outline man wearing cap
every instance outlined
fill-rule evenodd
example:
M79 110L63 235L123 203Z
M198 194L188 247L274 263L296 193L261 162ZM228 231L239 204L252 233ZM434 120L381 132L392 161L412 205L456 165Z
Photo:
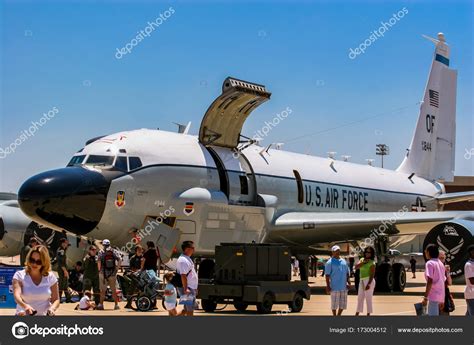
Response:
M331 248L332 254L332 258L328 260L325 266L326 284L326 292L331 295L331 308L334 316L340 316L347 307L347 299L348 289L350 289L350 274L348 266L345 260L340 257L340 246L335 245Z
M469 259L465 265L464 269L465 281L466 279L465 297L467 305L467 309L466 316L474 316L474 244L472 244L468 247Z
M99 281L100 287L100 303L97 307L98 310L104 310L103 304L105 297L107 286L111 286L110 287L115 304L114 310L119 310L118 299L116 288L116 278L117 274L121 261L121 257L119 253L111 247L110 242L107 238L102 241L103 248L100 252L98 256Z

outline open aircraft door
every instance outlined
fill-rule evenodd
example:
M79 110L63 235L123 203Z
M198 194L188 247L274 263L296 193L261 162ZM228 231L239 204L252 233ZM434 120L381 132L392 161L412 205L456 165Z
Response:
M209 107L201 123L199 134L199 141L206 146L210 145L231 148L236 148L240 142L240 135L244 122L253 110L270 98L271 93L265 90L265 86L244 81L229 77L224 80L222 88L222 93Z
M251 138L240 142L243 124L252 111L270 98L271 93L266 90L265 86L229 77L224 80L221 95L215 99L206 112L200 126L199 141L207 147L215 162L218 169L221 185L221 191L229 198L229 204L255 206L257 202L257 191L255 178L252 167L244 155L238 151L240 144L252 142Z

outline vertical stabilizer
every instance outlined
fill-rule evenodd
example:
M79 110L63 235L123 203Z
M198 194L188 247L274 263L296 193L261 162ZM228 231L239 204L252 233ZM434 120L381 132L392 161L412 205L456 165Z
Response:
M438 39L423 36L436 44L430 72L414 135L409 149L406 156L397 171L416 175L431 180L453 181L454 175L455 155L456 103L457 71L449 68L449 48L442 33L438 33Z

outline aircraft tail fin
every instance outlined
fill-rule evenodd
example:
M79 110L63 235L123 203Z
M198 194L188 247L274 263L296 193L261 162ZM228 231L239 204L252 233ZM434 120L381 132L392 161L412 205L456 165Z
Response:
M438 33L438 39L425 36L424 37L435 43L436 47L429 76L420 110L419 116L414 135L406 156L397 171L415 175L430 180L434 180L450 182L454 180L455 152L456 112L456 101L457 71L449 68L449 48L442 33Z

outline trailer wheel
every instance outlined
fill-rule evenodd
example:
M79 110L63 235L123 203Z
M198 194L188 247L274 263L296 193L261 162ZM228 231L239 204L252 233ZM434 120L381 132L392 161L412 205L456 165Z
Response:
M271 312L273 305L274 299L272 294L268 292L263 296L262 302L257 303L257 311L262 314L266 314L271 313Z
M201 300L202 308L207 312L213 312L215 311L217 307L217 303L215 300L211 299L203 299Z
M235 309L240 312L243 312L247 309L248 305L249 304L241 301L235 301L234 304Z
M299 312L303 309L304 301L303 295L299 292L297 292L294 297L292 302L289 303L288 306L292 313L293 312Z
M392 266L394 278L394 283L393 290L399 292L403 292L405 288L406 284L406 271L404 266L400 263L396 263L392 265Z

